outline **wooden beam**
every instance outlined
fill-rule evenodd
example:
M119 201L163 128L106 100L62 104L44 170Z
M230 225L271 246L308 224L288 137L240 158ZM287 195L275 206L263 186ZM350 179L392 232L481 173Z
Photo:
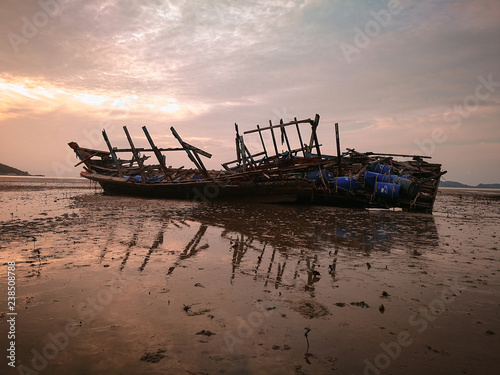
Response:
M99 153L94 153L90 155L89 155L73 166L76 167L88 160L95 156L99 155Z
M291 150L288 138L286 132L284 124L282 119L280 119L280 125L282 138L283 140L283 137L286 142L288 151L289 151L289 155L290 159L292 157L291 152Z
M169 172L166 166L165 161L162 154L156 146L147 129L145 125L142 128L145 134L147 139L150 144L153 151L157 159L160 164L160 167L164 174L166 179L172 180Z
M238 136L238 143L240 147L240 151L239 151L241 156L243 171L246 171L247 166L246 153L246 148L244 144L243 136Z
M268 128L261 129L263 130L270 129L272 137L273 145L274 145L275 153L276 157L280 156L278 150L274 133L274 127L272 125L272 121L270 120L269 119L270 127ZM247 132L243 133L245 134L249 133Z
M319 114L316 114L314 122L311 125L312 130L311 135L310 144L309 146L312 151L313 144L314 145L315 145L317 151L317 155L321 158L321 153L319 145L319 141L318 141L316 129L319 124L319 120L320 118Z
M107 145L113 160L117 169L117 172L119 177L123 177L122 168L121 170L121 165L119 162L115 152L114 151L105 130L103 128L102 134L105 141Z
M144 165L143 161L140 157L138 152L135 147L135 146L126 126L123 126L123 129L126 135L128 141L131 147L132 153L138 165L140 170L141 182L145 183L146 181L147 183L147 178L145 173L144 170Z
M257 165L253 157L253 156L248 149L246 145L246 144L243 143L245 151L246 151L246 155L248 155L248 159L249 157L251 163L256 167Z
M366 152L364 155L383 156L389 156L413 158L423 158L430 159L433 157L429 156L414 155L400 154L381 153Z
M309 119L304 119L306 120L293 121L283 124L276 125L272 125L271 120L270 122L270 126L268 127L258 129L254 129L247 131L244 132L244 134L248 134L256 132L261 131L267 130L280 127L283 126L288 126L296 124L306 123L313 124L313 120Z
M202 168L200 168L200 172L202 173L205 178L209 178L209 177L208 173L200 157L199 156L197 151L193 150L190 151L192 151L194 156L197 161L198 165Z
M209 153L188 143L183 141L182 146L190 150L208 158L211 158L212 156L213 155Z
M339 128L338 123L335 123L335 133L336 139L337 157L338 173L339 175L343 174L341 172L342 167L341 166L341 154L340 147Z
M296 128L299 140L301 149L304 157L305 157L306 151L305 153L304 145L302 139L300 130L299 125L298 123L294 124L296 125ZM294 119L296 123L297 122L296 116Z
M184 151L184 148L180 148L179 147L175 148L157 148L158 150L162 152L179 151ZM120 149L114 149L115 154L116 153L121 152L132 152L134 151L130 148L124 148ZM153 149L143 148L136 148L134 149L138 152L154 152L154 150Z
M184 147L187 145L173 127L169 128L174 136L184 148L189 158L195 165L198 169L204 176L205 178L209 178L208 173L201 160L197 154L197 150L192 150L188 147Z
M257 128L261 142L266 159L268 158L268 156L264 141L262 135L259 125L257 125Z
M240 140L239 131L237 123L235 123L235 128L236 136L235 140L236 146L236 151L237 159L238 163L241 163L241 151Z

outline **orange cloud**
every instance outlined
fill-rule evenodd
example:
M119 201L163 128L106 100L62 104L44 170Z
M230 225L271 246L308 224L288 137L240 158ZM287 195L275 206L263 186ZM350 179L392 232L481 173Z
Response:
M153 114L158 117L179 120L203 113L209 110L209 106L202 103L179 103L176 99L150 94L144 96L135 94L116 92L87 91L78 89L63 89L48 82L38 81L27 78L19 78L15 79L9 77L0 79L0 121L24 116L33 117L64 107L65 111L74 112L87 112L91 111L102 114L104 112L112 118L132 117L137 115L145 117Z

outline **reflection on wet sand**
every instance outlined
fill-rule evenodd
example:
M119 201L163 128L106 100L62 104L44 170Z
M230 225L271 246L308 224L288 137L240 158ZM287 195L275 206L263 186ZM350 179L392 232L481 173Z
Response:
M374 252L390 253L392 249L402 250L409 256L430 252L437 247L439 238L433 216L391 212L286 206L267 205L221 204L212 203L177 210L169 208L151 211L141 217L121 255L115 252L113 256L122 258L118 270L123 271L140 238L147 238L152 227L159 227L152 242L147 245L148 250L138 268L143 273L154 252L159 250L168 255L175 254L176 259L167 267L166 275L171 275L179 265L211 246L209 238L204 245L199 246L208 229L220 230L220 238L225 240L232 257L227 259L232 268L230 279L252 275L252 280L261 280L265 288L271 283L276 290L281 287L294 288L300 285L302 290L314 296L315 284L328 275L334 283L339 278L338 263L344 256L369 256ZM99 256L99 263L103 262L111 244L116 241L117 226L130 224L125 220L121 223L116 220ZM181 234L187 240L181 251L170 249L168 237ZM92 215L93 205L88 204L82 213ZM128 218L125 212L121 219ZM366 261L368 269L372 266ZM170 225L169 233L165 232Z
M189 242L181 253L179 254L178 259L168 270L167 275L171 275L175 269L177 267L182 264L182 261L190 258L196 256L198 252L209 247L208 243L199 247L198 246L206 231L208 226L203 224L202 224L191 240ZM184 221L180 221L186 226L189 227ZM177 225L177 227L181 227Z
M401 212L373 211L362 210L328 209L290 206L222 205L213 204L195 208L190 214L191 219L206 223L210 225L222 227L227 231L242 233L253 239L258 239L262 242L272 240L274 246L284 248L298 246L317 250L320 244L335 243L356 251L389 250L392 245L399 243L413 243L437 246L437 232L433 215L412 215Z
M134 233L132 238L127 247L127 249L122 261L120 265L120 270L121 272L124 268L130 255L131 249L136 245L138 237L138 232ZM104 257L101 257L101 261L102 259Z
M162 244L163 244L164 236L165 225L162 225L162 226L148 252L145 256L143 262L139 268L139 271L142 272L146 266L153 252Z
M233 268L231 278L235 278L236 269L240 268L240 274L249 274L248 270L240 266L246 258L253 266L253 278L265 280L264 287L272 280L276 288L283 282L287 264L293 264L292 280L297 280L301 271L308 276L304 289L309 292L314 292L314 284L328 273L335 282L337 275L337 264L340 253L353 253L368 256L375 251L390 252L392 248L403 249L410 256L438 247L439 239L433 215L411 215L400 212L390 212L334 209L312 210L307 207L280 206L230 205L209 204L183 214L193 220L215 227L222 227L221 237L229 240L232 250L232 264ZM311 214L319 215L321 218L310 219ZM294 282L286 284L289 288L294 286Z

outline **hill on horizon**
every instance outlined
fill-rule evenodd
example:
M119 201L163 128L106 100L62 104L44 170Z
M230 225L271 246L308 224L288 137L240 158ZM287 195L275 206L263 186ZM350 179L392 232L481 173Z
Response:
M500 183L486 184L481 183L475 186L468 185L453 181L440 181L439 187L458 188L474 188L495 189L500 189Z
M5 165L5 164L0 163L0 175L19 176L31 176L28 172L19 170L19 169Z

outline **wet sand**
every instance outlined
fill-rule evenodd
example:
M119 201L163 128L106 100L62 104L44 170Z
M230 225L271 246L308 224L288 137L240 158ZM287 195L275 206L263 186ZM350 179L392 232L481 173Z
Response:
M87 181L14 178L0 178L0 281L0 350L7 353L7 261L16 261L16 370L8 366L5 356L0 362L1 373L13 374L349 374L497 374L500 345L500 264L498 230L500 226L500 191L440 190L433 215L318 207L155 200L105 196Z

